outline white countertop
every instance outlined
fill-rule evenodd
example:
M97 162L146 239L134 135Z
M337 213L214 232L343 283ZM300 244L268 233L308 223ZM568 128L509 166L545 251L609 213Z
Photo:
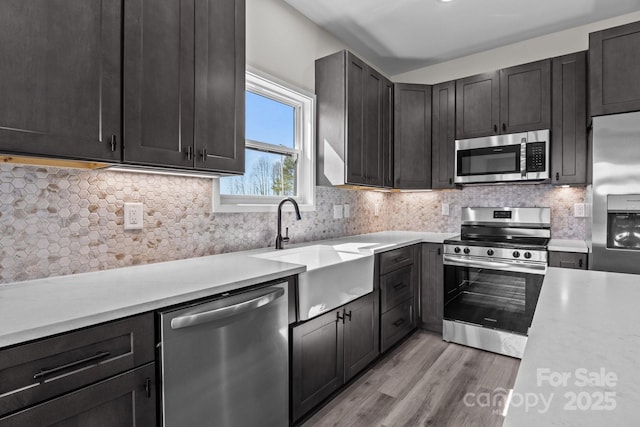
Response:
M569 252L580 253L588 253L587 243L583 240L556 239L550 239L548 246L548 250L551 251Z
M261 249L122 268L0 285L0 348L104 322L186 302L301 273L307 270L305 266L251 257L257 252L273 251L273 247ZM420 242L440 243L455 234L447 233L436 233L391 231L306 243L295 246L316 244L341 245L355 251L376 253Z
M524 355L519 370L504 427L549 426L628 426L640 424L638 405L640 401L640 371L638 367L640 350L640 276L636 275L571 269L549 268L543 284ZM597 380L603 378L606 384L583 385L585 376L592 376ZM531 403L527 411L526 405L518 405L522 398L529 398ZM551 402L546 410L542 398ZM559 378L565 376L566 384Z

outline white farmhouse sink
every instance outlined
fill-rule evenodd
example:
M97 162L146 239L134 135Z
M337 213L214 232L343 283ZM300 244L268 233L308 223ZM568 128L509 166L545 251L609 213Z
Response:
M373 281L374 259L373 254L351 253L338 250L331 246L323 245L313 245L296 248L273 251L251 256L278 261L306 265L308 271L299 274L298 287L298 306L301 320L306 320L328 311L367 294L373 291Z

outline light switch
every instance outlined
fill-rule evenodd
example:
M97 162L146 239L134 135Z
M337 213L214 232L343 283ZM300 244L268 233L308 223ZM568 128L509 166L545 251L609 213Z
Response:
M334 215L334 219L342 219L343 217L343 206L341 205L334 205L333 207Z
M349 218L350 216L350 205L348 204L344 204L343 207L343 212L344 218Z
M450 212L449 205L448 203L443 203L442 206L442 215L445 216L449 216Z

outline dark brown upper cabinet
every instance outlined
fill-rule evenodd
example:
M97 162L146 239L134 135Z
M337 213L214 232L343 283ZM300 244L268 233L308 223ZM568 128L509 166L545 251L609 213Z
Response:
M456 81L456 138L461 139L479 137L497 134L500 110L500 86L499 71L467 77Z
M500 133L508 133L525 132L530 130L549 129L551 125L551 60L543 60L500 70Z
M543 60L461 79L456 82L456 139L462 139L551 128L551 60Z
M318 157L317 180L320 185L359 185L380 187L390 180L391 172L392 103L393 97L392 83L385 77L363 61L348 51L341 51L315 61L315 80L317 100L317 147Z
M552 183L557 185L580 184L586 184L587 156L587 121L586 94L587 90L586 69L586 52L576 53L552 59L553 89L552 145L551 174Z
M3 0L0 4L0 126L0 151L7 153L114 162L120 160L121 50L121 0L45 1Z
M446 83L437 84L432 87L432 177L431 183L433 189L446 189L455 188L454 179L455 145L455 94L456 84L454 80Z
M396 84L394 90L394 188L403 189L431 189L431 159L432 155L431 136L431 106L432 88L428 85L406 84Z
M178 2L171 0L133 0L125 2L124 44L124 134L125 140L124 161L128 163L236 173L244 171L244 99L245 39L244 0L186 0Z
M640 110L640 46L640 21L592 33L589 36L589 73L590 95L590 115L594 116L628 112Z

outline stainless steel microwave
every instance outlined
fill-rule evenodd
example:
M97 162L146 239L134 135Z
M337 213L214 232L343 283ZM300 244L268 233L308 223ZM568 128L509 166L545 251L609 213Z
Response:
M549 178L549 138L550 134L549 130L540 130L527 132L461 140L455 140L455 184L492 183L518 181L541 181Z

